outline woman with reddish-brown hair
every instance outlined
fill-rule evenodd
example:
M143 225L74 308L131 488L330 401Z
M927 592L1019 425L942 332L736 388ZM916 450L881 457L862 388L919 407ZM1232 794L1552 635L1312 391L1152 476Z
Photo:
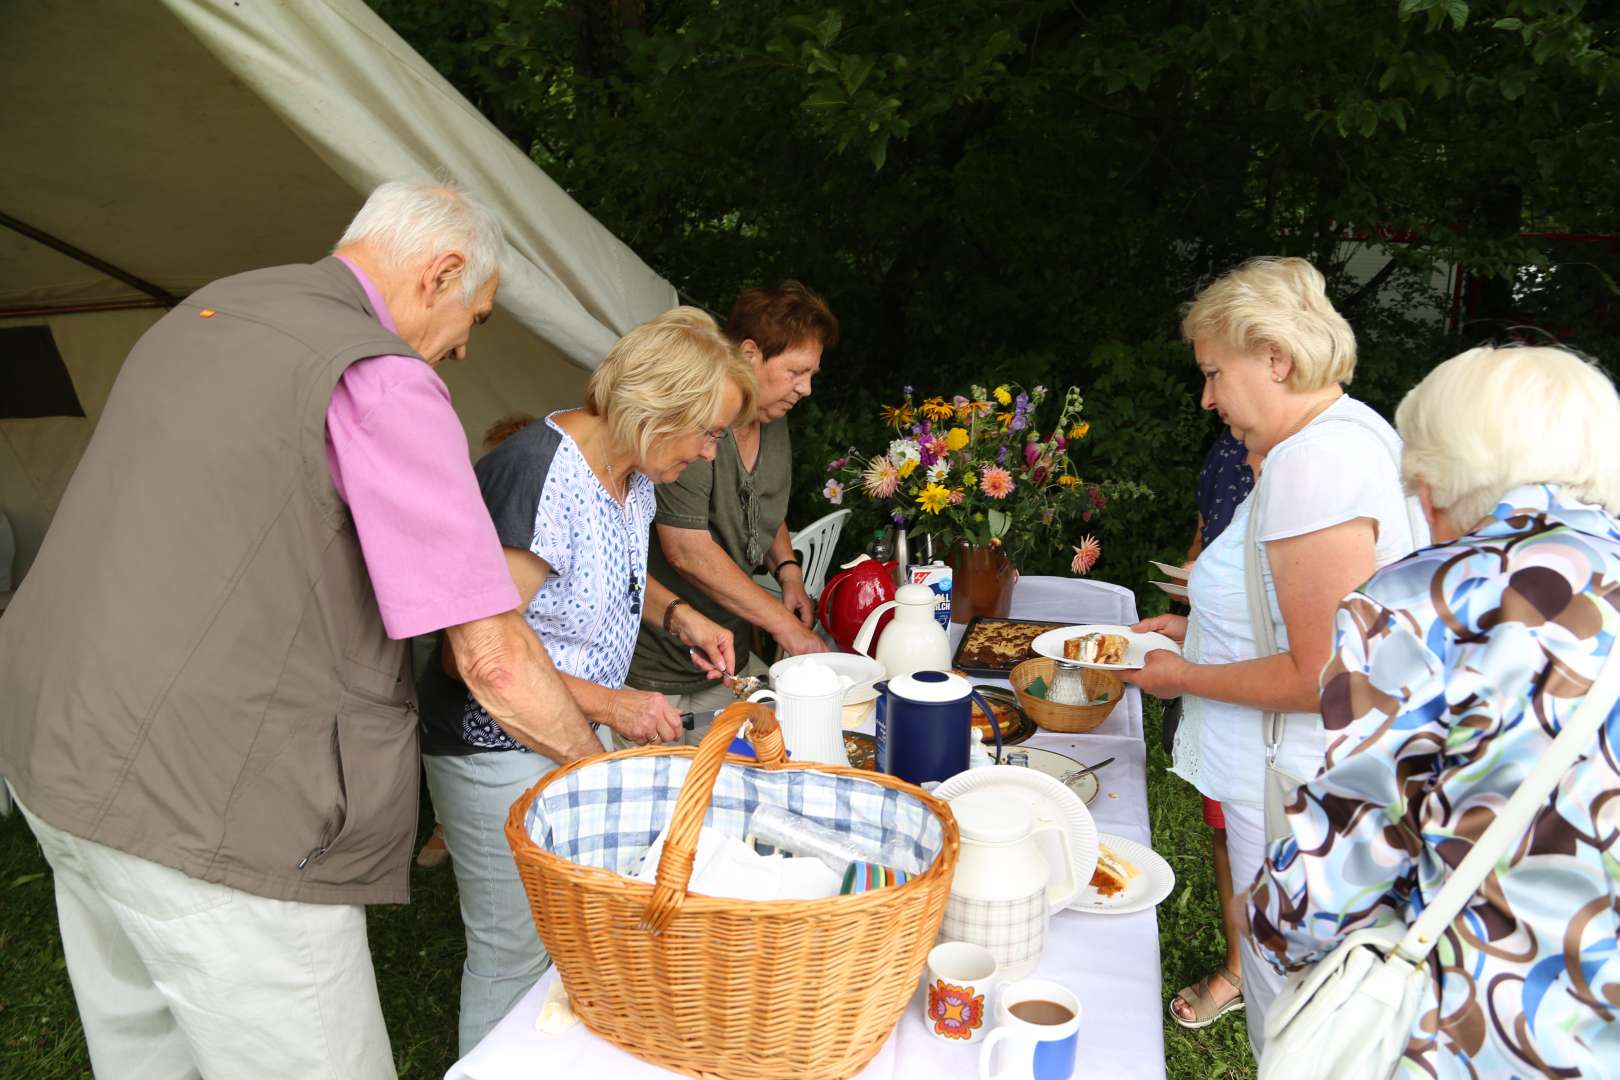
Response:
M759 392L755 411L739 421L712 461L695 462L673 482L660 485L648 569L676 595L671 606L688 605L733 631L739 674L763 673L764 663L749 653L754 626L771 635L790 655L824 651L827 645L812 631L814 612L785 522L791 481L791 447L785 417L810 391L824 351L839 341L838 321L818 292L792 279L773 287L747 290L737 298L723 329L754 370ZM704 712L732 701L731 691L708 680L679 643L645 628L640 635L627 683L633 688L663 692L679 711ZM758 585L752 575L762 568L770 572L782 587L780 598Z

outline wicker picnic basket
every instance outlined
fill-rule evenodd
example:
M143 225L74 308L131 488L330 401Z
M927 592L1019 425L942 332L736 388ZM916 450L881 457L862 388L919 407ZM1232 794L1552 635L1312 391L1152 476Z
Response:
M908 1006L943 918L958 852L958 828L945 803L892 776L833 766L788 764L774 715L762 706L740 703L719 714L700 747L649 747L593 757L551 773L513 805L505 827L540 937L558 968L574 1009L590 1030L646 1061L690 1076L761 1080L850 1077L875 1056ZM827 826L908 843L929 868L902 885L821 900L755 902L687 894L699 830L706 822L734 833L754 805L782 804ZM670 825L654 885L625 877L666 823ZM749 720L758 760L726 755L734 737Z
M1018 664L1011 672L1009 680L1021 705L1037 726L1045 730L1067 733L1087 733L1101 725L1123 697L1125 683L1110 669L1082 668L1082 678L1087 696L1094 700L1106 696L1106 700L1084 705L1072 705L1052 702L1028 692L1028 688L1037 678L1044 679L1047 685L1051 684L1055 663L1052 659L1036 657Z

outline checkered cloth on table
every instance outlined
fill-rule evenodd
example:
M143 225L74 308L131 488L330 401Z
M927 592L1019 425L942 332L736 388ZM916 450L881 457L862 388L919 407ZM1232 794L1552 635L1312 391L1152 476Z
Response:
M670 755L606 760L577 771L548 785L530 808L525 823L528 834L540 848L576 863L633 876L651 843L667 826L692 759ZM930 866L942 847L942 827L932 812L914 796L866 780L798 770L777 772L725 763L717 780L704 824L740 840L745 836L752 811L761 804L777 805L842 834L852 834L877 843L908 845L922 866Z

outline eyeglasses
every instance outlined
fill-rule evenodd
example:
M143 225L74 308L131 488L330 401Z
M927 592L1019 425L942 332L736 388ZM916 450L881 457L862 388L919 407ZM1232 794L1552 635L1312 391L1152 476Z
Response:
M717 445L724 440L730 435L730 429L726 428L717 428L719 429L707 430L703 434L709 445Z

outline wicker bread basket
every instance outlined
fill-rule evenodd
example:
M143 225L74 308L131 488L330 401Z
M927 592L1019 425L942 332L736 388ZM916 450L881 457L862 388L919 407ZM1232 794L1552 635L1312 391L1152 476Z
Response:
M894 777L835 766L788 764L774 715L761 706L742 703L724 710L699 747L647 747L590 758L551 773L513 805L505 826L538 932L565 983L573 1009L594 1033L648 1062L691 1076L762 1080L852 1076L876 1055L905 1011L941 924L958 853L958 828L945 803ZM939 846L929 869L900 886L818 900L755 902L687 894L700 827L732 808L710 802L724 766L728 790L782 786L827 797L836 789L842 807L853 789L859 798L901 806ZM585 783L653 768L677 772L684 758L691 762L668 817L669 827L654 886L553 853L566 809L547 819L541 811L564 806ZM745 721L750 721L758 761L725 753Z
M1050 658L1038 657L1023 661L1012 670L1009 680L1021 705L1037 726L1045 730L1067 733L1083 733L1091 731L1103 723L1123 697L1125 684L1114 671L1083 667L1082 676L1087 696L1094 701L1106 695L1108 700L1093 704L1073 705L1055 703L1029 693L1027 688L1038 679L1044 679L1047 685L1051 685L1055 662Z

